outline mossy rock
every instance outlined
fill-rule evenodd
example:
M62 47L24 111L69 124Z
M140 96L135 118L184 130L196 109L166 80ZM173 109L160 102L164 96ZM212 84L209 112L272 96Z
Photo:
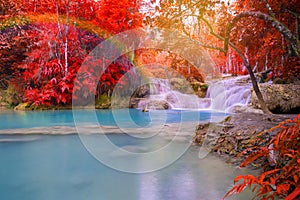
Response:
M207 91L208 87L208 84L202 84L200 87L202 91Z
M98 109L109 109L111 106L111 97L105 94L101 95L96 99L95 104L95 108Z
M171 77L170 82L172 89L186 94L192 94L193 92L191 87L190 89L190 83L183 78L172 78Z
M22 102L21 98L22 99L20 91L17 90L14 86L10 85L9 85L6 90L1 90L0 93L0 101L1 103L5 103L9 105L9 106L13 108L15 106Z
M18 104L15 108L14 106L14 110L21 110L22 111L30 109L31 105L30 103L26 102Z

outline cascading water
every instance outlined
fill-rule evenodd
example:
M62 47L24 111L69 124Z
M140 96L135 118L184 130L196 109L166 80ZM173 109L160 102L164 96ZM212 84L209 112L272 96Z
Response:
M237 106L246 106L249 104L251 96L251 85L249 81L248 79L247 81L247 76L242 76L240 77L232 78L225 80L219 81L215 81L210 83L209 86L206 96L206 98L210 98L211 100L211 104L210 109L212 109L221 110L226 112L230 112Z
M208 100L207 101L206 99L207 103L196 95L191 92L190 93L192 94L185 94L176 90L172 89L172 87L168 79L157 79L153 78L150 82L150 94L149 98L140 101L138 105L139 108L146 109L159 109L163 108L176 109L204 109L208 107L210 103Z
M206 96L205 98L200 98L194 94L185 94L173 89L168 79L151 79L150 84L150 96L146 99L140 100L138 107L142 109L198 109L211 109L223 111L227 112L231 112L235 106L247 106L250 100L251 96L251 85L245 76L241 77L231 78L230 79L218 81L210 81Z

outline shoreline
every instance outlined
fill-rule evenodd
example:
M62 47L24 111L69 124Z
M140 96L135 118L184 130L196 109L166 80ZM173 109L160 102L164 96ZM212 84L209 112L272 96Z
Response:
M71 135L83 135L81 136L90 135L102 135L119 134L123 134L136 135L137 137L146 138L156 136L162 137L164 139L172 141L180 141L191 142L197 126L198 122L185 122L181 123L167 123L159 125L154 125L145 127L133 128L120 128L117 126L100 126L96 125L72 126L56 126L42 127L24 128L8 129L4 129L0 130L0 135L11 136L27 136L33 135L37 136L48 135L58 136Z
M258 138L269 138L266 142L274 135L278 132L274 131L269 131L269 129L275 126L282 121L289 119L293 119L298 114L270 114L248 113L236 113L231 115L221 124L223 125L219 127L218 132L208 131L209 124L199 125L195 134L193 141L201 147L206 137L216 139L212 141L208 141L210 144L211 152L217 155L229 163L237 165L241 163L242 160L244 160L245 156L237 156L246 149L257 145L254 141Z

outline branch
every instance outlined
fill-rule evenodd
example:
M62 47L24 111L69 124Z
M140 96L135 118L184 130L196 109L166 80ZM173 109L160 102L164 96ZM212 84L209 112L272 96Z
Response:
M209 20L205 19L202 15L198 17L200 18L198 19L201 19L208 27L210 31L210 34L223 41L226 39L214 32L212 25L207 21Z
M225 55L225 52L223 48L215 46L209 45L199 42L197 42L199 45L205 48L216 50L223 52Z
M230 34L232 29L239 20L246 17L255 17L271 23L271 24L276 30L280 32L291 45L297 56L300 57L300 42L297 38L291 31L291 30L282 23L275 18L267 14L260 12L252 12L251 11L247 12L241 13L235 16L227 26L224 44L224 49L226 53L228 50L228 46L230 38Z
M248 61L243 54L239 48L229 41L227 41L227 47L228 49L228 45L233 49L235 50L242 60L242 61L247 69L250 76L253 87L254 90L257 96L259 102L264 113L268 113L269 114L271 113L267 107L265 103L262 95L258 86L256 79L249 62ZM226 39L214 32L212 25L202 16L199 16L199 20L200 19L205 22L205 23L208 27L210 29L210 33L222 41L226 42ZM227 51L226 49L222 49L226 56Z
M183 10L182 10L177 14L168 19L168 21L170 21L176 18L181 16L186 12L190 10L188 7L187 9ZM194 7L201 3L202 3L202 1L198 1L191 6L192 7ZM160 25L162 26L167 25L165 24L167 23L163 23L163 24Z
M269 3L268 4L268 0L264 0L266 6L271 16L275 18L275 14L272 9Z
M298 18L300 18L300 14L292 11L288 9L286 10Z

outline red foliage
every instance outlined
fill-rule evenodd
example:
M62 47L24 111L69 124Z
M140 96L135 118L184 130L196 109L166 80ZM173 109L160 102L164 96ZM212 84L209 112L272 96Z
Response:
M7 26L11 27L13 34L7 33L1 43L5 48L0 49L1 60L0 70L5 76L9 75L14 76L16 81L24 92L24 101L39 105L63 105L71 103L74 83L78 70L87 56L103 39L99 37L107 35L98 36L81 29L77 26L77 22L81 25L86 21L101 30L112 33L116 33L141 26L142 16L139 12L140 1L131 1L127 0L117 1L115 0L105 1L83 0L69 1L57 0L59 1L45 0L38 1L32 0L13 0L2 5L6 8L3 18L14 22ZM101 93L109 93L121 77L133 65L123 56L110 64L100 79L94 81L99 83L97 92L91 94L98 95ZM23 19L36 22L30 25L19 24L10 16L27 16ZM102 61L92 63L87 71L92 74L102 65ZM93 89L91 88L81 88L87 96ZM91 82L91 80L82 80L86 82ZM98 29L96 33L102 33ZM47 15L51 18L47 20ZM1 29L5 26L0 25ZM12 67L7 68L8 65Z
M300 132L300 114L293 119L289 119L280 123L276 126L270 129L271 132L278 131L278 133L274 136L272 138L266 146L256 147L246 150L247 151L256 149L241 163L241 167L245 167L254 161L260 158L264 158L269 161L264 167L265 171L256 177L251 175L239 176L234 179L234 183L236 183L243 179L243 182L235 186L227 192L224 198L235 193L239 193L248 186L250 187L254 186L252 190L256 192L257 197L264 199L273 199L277 197L283 198L287 200L299 199L300 195L300 183L299 179L300 175Z
M142 1L140 0L101 0L100 7L96 14L96 20L95 18L96 23L106 30L107 30L114 34L139 27L141 27L142 23L142 18L143 16L139 11L140 6Z
M262 71L268 69L272 69L274 77L281 77L288 80L292 76L300 78L299 60L299 56L296 56L292 49L291 44L274 28L270 22L269 22L252 17L241 19L231 34L232 41L242 50L248 48L247 56L251 65L254 66L256 72ZM239 13L247 11L256 11L265 13L271 16L273 15L277 20L285 25L295 36L297 35L296 31L297 27L296 23L297 13L299 13L299 5L296 0L286 0L258 1L254 3L252 0L238 0L234 2L236 12ZM272 11L268 11L266 3L267 1Z

